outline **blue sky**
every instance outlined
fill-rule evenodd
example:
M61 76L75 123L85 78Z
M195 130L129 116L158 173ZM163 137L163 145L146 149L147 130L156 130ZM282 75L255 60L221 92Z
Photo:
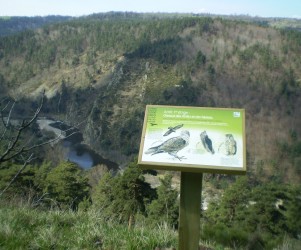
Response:
M215 0L0 0L0 16L34 16L57 15L64 15L77 16L86 15L94 13L113 11L155 12L170 12L193 13L229 14L247 14L252 16L271 17L280 17L301 18L301 0Z

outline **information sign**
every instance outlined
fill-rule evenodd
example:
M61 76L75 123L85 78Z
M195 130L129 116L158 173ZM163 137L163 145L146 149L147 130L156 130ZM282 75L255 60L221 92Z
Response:
M186 172L204 172L230 174L244 174L246 170L245 121L245 113L244 109L237 109L194 107L147 105L146 109L138 161L138 165L143 168L148 169L176 170Z

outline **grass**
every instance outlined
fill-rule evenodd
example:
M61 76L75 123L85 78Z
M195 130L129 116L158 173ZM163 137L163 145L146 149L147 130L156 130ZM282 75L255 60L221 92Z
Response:
M127 225L120 224L113 220L105 221L100 212L92 209L86 212L82 211L76 212L70 211L34 209L25 205L6 205L2 204L0 199L0 249L10 250L27 249L86 249L84 250L95 249L112 250L116 249L121 250L170 250L177 249L178 241L178 232L165 225L159 225L152 227L145 225L143 218L137 217L136 226L129 230ZM301 249L299 240L286 237L274 250ZM213 241L200 241L200 249L214 250L246 249L241 247L235 248L226 247Z
M157 247L160 249L169 248L173 248L177 246L177 233L167 227L161 226L154 228L147 228L144 226L137 226L129 231L126 225L121 225L112 221L104 221L100 214L96 211L83 212L61 211L43 211L26 207L12 207L0 206L0 249L146 249L154 249Z
M301 250L301 246L299 241L295 239L292 239L288 237L285 237L281 245L274 249L275 250L293 250L291 249L297 250Z

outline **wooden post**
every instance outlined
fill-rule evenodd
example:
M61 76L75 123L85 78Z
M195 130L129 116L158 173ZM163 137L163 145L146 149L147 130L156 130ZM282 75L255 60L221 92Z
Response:
M180 202L180 213L179 236L179 250L195 250L199 249L200 222L201 199L202 183L203 174L199 173L181 172Z

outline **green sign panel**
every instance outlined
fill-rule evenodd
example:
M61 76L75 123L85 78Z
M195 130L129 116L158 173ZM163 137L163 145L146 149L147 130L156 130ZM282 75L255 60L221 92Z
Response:
M245 113L244 109L227 109L217 108L185 107L148 105L147 104L142 135L138 163L143 168L171 170L177 170L187 172L202 172L242 174L246 172L245 122Z

